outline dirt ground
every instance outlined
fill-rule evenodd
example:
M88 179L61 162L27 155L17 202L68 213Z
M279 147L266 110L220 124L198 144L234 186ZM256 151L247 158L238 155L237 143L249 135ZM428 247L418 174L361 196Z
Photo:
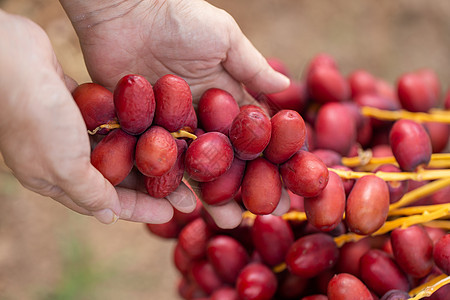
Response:
M90 218L73 213L55 202L27 191L19 184L0 161L0 300L113 299L178 299L175 286L178 277L171 262L173 243L151 236L141 224L120 221L112 226L102 225ZM446 0L404 0L358 1L250 0L244 1L218 0L209 2L228 11L237 21L243 31L260 51L266 56L278 57L288 65L294 77L300 78L306 63L315 53L326 52L335 57L342 71L346 74L357 68L363 68L393 83L401 73L428 66L436 71L445 89L450 84L450 2ZM81 83L90 80L84 65L76 36L57 0L0 0L0 7L8 12L27 16L42 26L49 36L65 72Z

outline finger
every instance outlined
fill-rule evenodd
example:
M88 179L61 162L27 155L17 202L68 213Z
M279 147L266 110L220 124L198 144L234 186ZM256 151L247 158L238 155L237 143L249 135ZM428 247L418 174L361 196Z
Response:
M78 85L78 83L71 77L65 74L64 75L64 81L66 86L70 92L73 92Z
M215 205L210 205L203 203L204 207L214 220L217 226L223 229L232 229L238 227L242 220L242 210L240 206L235 201L231 201L221 206Z
M174 208L181 212L185 213L189 213L193 211L196 207L197 202L195 196L191 190L182 182L181 182L177 189L165 198L172 204Z
M130 189L133 189L141 192L146 193L145 178L145 176L135 167L133 167L133 168L126 178L121 182L118 186Z
M114 223L120 215L121 211L121 207L119 202L119 198L116 191L112 185L103 177L101 173L90 164L87 164L87 166L72 173L71 179L65 179L57 184L75 204L89 211L101 222L107 224Z
M289 211L290 207L290 198L288 193L286 189L283 188L282 191L279 204L277 206L273 212L271 213L276 216L281 216Z
M252 96L247 92L242 83L239 82L234 78L225 70L223 70L211 81L199 81L195 79L190 80L189 83L191 87L192 92L194 101L194 105L196 105L200 99L201 95L209 88L216 88L218 87L226 91L231 94L238 104L240 106L252 104L250 105L254 105L261 106L261 104Z
M92 215L92 213L88 210L82 207L81 207L73 202L72 199L63 192L58 196L56 197L52 197L52 198L66 207L78 213L85 215Z
M118 187L116 188L121 204L121 210L120 219L137 222L156 224L160 224L168 222L173 217L173 208L167 199L160 199L154 198L145 193L140 192L132 189Z
M230 41L230 47L226 59L223 63L224 68L238 81L244 83L247 87L256 92L269 93L279 92L287 88L290 82L289 78L271 68L267 61L263 56L252 44L238 28L231 32Z

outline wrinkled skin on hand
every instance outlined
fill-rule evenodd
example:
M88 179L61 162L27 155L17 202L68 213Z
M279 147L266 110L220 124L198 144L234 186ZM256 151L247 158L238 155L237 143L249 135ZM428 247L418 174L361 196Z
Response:
M144 75L152 84L160 77L169 73L178 75L185 79L191 87L195 104L206 89L213 87L224 89L231 93L240 105L254 103L254 99L245 92L244 85L254 91L269 93L284 90L289 84L289 80L272 69L264 58L244 35L232 17L226 12L211 5L204 0L128 1L119 0L106 2L98 1L94 2L61 0L77 32L89 72L94 81L112 90L116 82L123 76L130 73ZM241 220L241 210L236 203L231 202L223 206L204 205L220 227L229 228L237 227ZM280 202L282 207L289 207L287 198ZM279 214L286 209L278 209Z
M230 92L240 104L251 100L244 91L243 84L256 91L269 92L280 91L288 86L288 79L272 70L263 57L243 34L233 18L226 12L211 5L204 0L130 1L117 0L112 4L99 4L95 9L91 7L79 7L78 1L62 1L77 31L89 71L94 80L110 89L124 75L135 72L145 76L153 83L161 76L170 73L180 76L189 83L195 99L199 98L206 89L212 87L222 88Z
M0 40L5 41L0 48L0 64L2 75L0 79L1 104L0 117L0 150L6 164L23 186L42 195L51 197L69 208L82 214L93 215L103 223L113 223L118 217L133 221L159 223L169 221L173 213L172 205L186 212L194 209L195 199L191 192L183 185L178 192L179 197L170 202L165 199L154 199L140 191L139 184L131 175L126 182L126 187L114 188L90 163L90 142L82 116L71 95L71 91L76 86L75 82L64 75L45 33L42 29L29 20L0 11Z

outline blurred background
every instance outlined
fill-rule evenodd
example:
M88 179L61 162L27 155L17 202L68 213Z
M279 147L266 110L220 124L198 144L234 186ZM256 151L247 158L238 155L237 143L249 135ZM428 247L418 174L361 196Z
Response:
M178 299L176 288L178 276L172 264L173 242L160 239L149 234L144 225L120 221L112 226L105 226L92 219L72 212L53 201L30 192L21 187L0 159L0 300L107 299ZM447 89L450 82L450 0L421 1L415 0L346 1L262 0L222 0L209 2L229 12L236 20L246 35L266 57L277 57L286 63L293 77L300 78L307 63L316 53L325 52L333 56L344 74L362 68L394 84L396 80L402 73L424 67L435 70L441 81L443 88ZM28 17L40 25L47 32L65 72L80 83L90 81L76 37L70 23L56 0L0 0L0 8L8 12Z

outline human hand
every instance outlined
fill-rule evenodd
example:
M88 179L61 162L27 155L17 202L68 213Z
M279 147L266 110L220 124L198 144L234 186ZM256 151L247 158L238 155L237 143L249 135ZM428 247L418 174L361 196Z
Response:
M243 87L243 83L253 91L269 93L281 91L289 86L289 80L272 69L264 58L244 35L232 17L227 13L202 0L184 1L180 0L152 1L129 0L101 1L61 0L78 34L90 75L94 81L112 90L117 81L126 74L135 73L143 75L152 83L165 74L172 73L185 79L190 85L195 102L206 89L213 87L224 89L231 93L241 105L250 100Z
M126 74L133 73L143 75L152 83L165 74L171 73L182 77L189 83L195 103L207 88L216 87L226 90L231 93L240 105L251 103L254 99L245 92L244 85L254 91L268 93L276 92L285 89L289 84L289 80L284 76L274 71L268 64L266 60L253 46L241 31L232 16L202 0L183 1L179 0L155 1L126 1L120 0L104 2L102 1L60 0L78 33L88 69L93 80L111 90L119 79ZM236 203L232 202L224 206L218 207L205 205L220 227L229 228L236 227L241 221L241 210Z
M0 40L3 41L0 50L0 69L2 73L0 80L1 105L0 116L0 151L6 164L23 186L42 195L51 197L74 211L87 215L93 215L102 223L112 223L119 217L127 220L152 223L162 223L171 219L173 212L172 205L181 211L190 212L195 208L195 198L184 184L168 199L155 199L140 191L138 181L131 176L127 178L124 187L114 188L90 163L90 146L88 134L79 110L71 96L71 90L77 85L74 81L65 77L53 51L49 40L43 30L29 20L0 11Z

